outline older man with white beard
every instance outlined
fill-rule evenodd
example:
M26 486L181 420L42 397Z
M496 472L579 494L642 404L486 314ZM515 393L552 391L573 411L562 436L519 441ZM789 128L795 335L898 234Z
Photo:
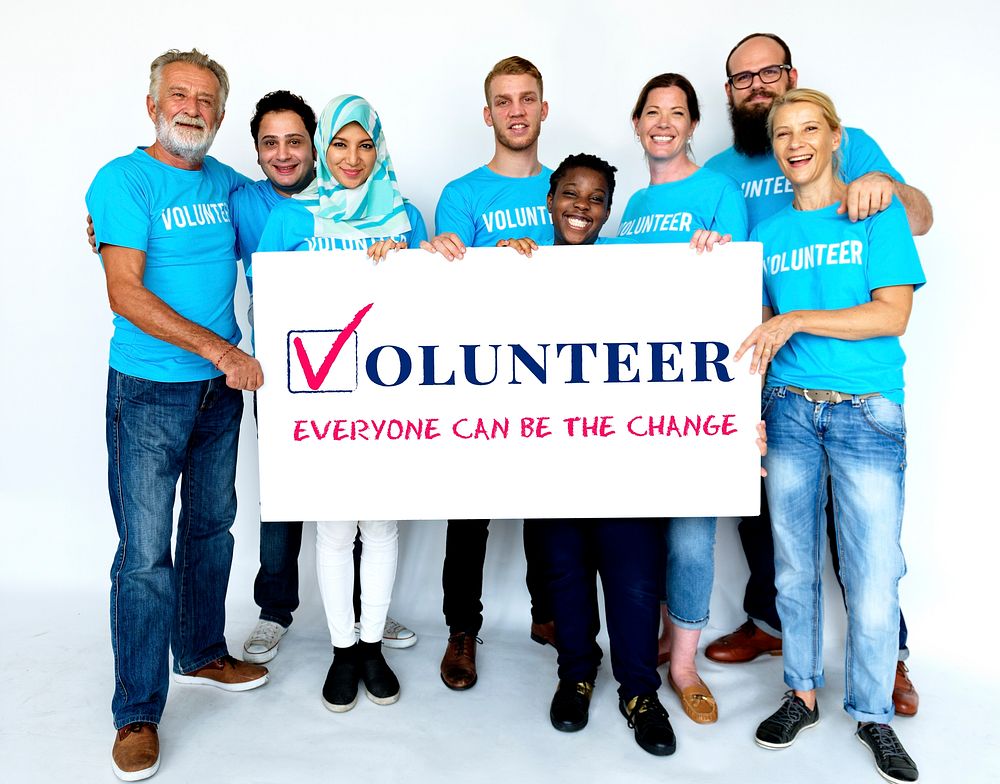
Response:
M111 570L111 632L116 686L112 702L116 736L112 753L113 770L121 780L133 781L152 777L160 764L157 730L168 690L168 647L173 649L174 681L241 692L266 684L267 668L236 660L228 654L224 634L224 604L233 551L231 528L236 510L235 469L244 390L256 390L264 381L259 363L237 347L241 335L232 309L238 260L228 206L229 194L247 179L206 155L223 118L229 84L225 69L200 52L171 50L152 61L147 111L156 128L156 142L106 164L96 176L86 196L106 277L110 306L115 315L110 351L106 417L110 498L120 540ZM175 492L181 481L181 504L173 561L170 554Z

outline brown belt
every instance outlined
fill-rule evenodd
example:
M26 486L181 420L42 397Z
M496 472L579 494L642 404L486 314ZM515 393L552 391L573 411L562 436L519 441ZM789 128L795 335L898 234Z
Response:
M863 400L881 395L881 393L868 393L857 395L830 390L805 389L792 386L786 386L785 390L804 397L810 402L815 403L826 403L837 404L843 402L853 400L856 396L859 400Z

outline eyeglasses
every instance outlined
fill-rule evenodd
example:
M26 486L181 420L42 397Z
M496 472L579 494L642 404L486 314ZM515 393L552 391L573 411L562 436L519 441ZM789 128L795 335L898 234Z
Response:
M793 66L786 64L780 65L772 65L755 72L749 71L740 72L729 77L727 81L736 89L746 89L752 86L754 77L758 77L762 83L767 84L773 83L779 80L783 71L790 71Z

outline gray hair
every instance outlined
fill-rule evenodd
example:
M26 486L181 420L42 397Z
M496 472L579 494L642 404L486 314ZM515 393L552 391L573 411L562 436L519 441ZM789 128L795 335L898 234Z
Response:
M219 104L217 115L221 117L224 110L229 91L229 80L226 70L218 63L196 49L184 51L173 49L162 54L152 61L150 68L150 79L149 94L158 106L163 69L168 65L175 62L185 62L209 70L214 74L219 83Z

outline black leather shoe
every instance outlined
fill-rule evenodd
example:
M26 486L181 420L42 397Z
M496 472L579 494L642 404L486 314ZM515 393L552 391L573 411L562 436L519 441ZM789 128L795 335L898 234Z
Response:
M856 734L859 739L873 754L876 767L881 776L892 783L901 784L918 781L919 773L914 761L905 750L892 729L888 724L864 723L859 722Z
M334 659L328 671L322 692L323 703L330 710L334 712L345 712L350 710L356 705L360 670L357 645L346 648L334 648Z
M367 697L376 704L387 705L398 701L400 694L400 686L397 678L385 660L382 651L382 641L370 643L362 642L357 643L360 663L360 677L364 683Z
M627 699L622 696L619 701L619 707L622 714L627 720L629 727L633 729L636 742L643 749L652 755L665 756L673 754L676 749L676 739L669 721L668 713L659 701L656 692Z
M550 709L550 721L555 729L564 732L576 732L587 726L589 706L594 686L593 682L574 682L561 680L553 697Z
M785 693L785 699L779 709L761 723L755 732L755 742L763 748L782 749L792 745L801 731L817 726L819 719L818 701L810 711L801 698L795 696L794 691L790 690Z

